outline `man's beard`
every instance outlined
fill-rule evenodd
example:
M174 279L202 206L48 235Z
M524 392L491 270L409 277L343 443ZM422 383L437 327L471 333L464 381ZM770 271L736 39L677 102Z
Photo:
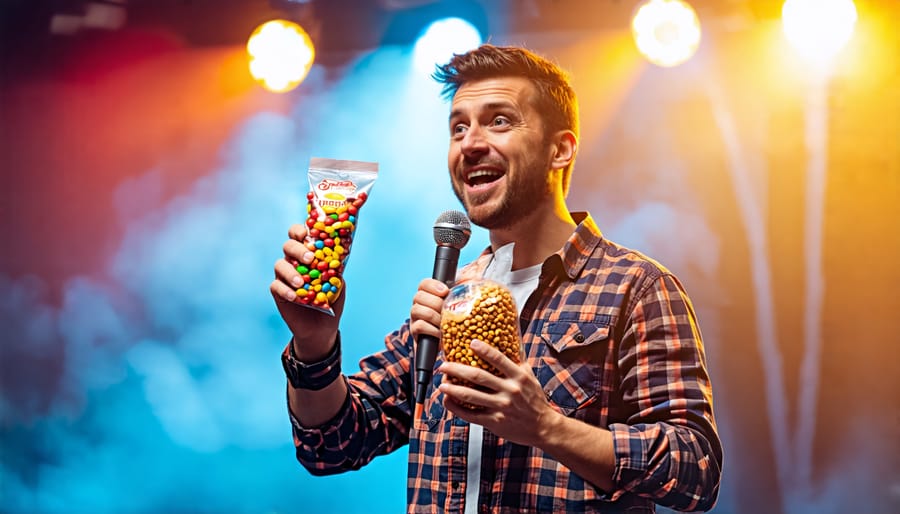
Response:
M550 163L540 163L536 160L527 163L525 169L519 169L515 177L509 174L505 175L507 183L506 190L499 206L491 211L480 213L471 209L464 196L465 181L459 185L453 180L453 189L458 199L466 210L471 222L478 226L489 230L496 229L506 229L525 218L539 205L547 201L551 194L550 174L547 170Z

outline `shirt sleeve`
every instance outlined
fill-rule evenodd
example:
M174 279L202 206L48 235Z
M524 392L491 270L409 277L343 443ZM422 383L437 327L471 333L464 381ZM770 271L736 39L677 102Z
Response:
M684 511L709 510L715 504L718 494L723 454L713 415L711 387L700 333L692 306L680 283L670 274L664 273L653 280L637 298L620 349L618 360L623 400L629 411L628 422L611 424L616 462L613 479L616 488L610 499L616 499L627 491L651 498L660 505Z
M386 336L384 350L364 358L360 362L360 371L340 378L347 381L349 393L338 413L329 421L317 427L303 427L288 406L298 461L313 475L329 475L357 469L368 463L376 456L389 453L407 444L411 417L411 385L410 361L412 340L408 320L401 329Z

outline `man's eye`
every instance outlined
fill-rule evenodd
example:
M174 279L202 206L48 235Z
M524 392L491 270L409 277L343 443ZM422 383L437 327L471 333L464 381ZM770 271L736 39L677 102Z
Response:
M508 118L502 116L498 116L493 119L492 124L494 126L505 126L510 124L510 122Z
M451 130L452 134L460 134L464 133L467 129L467 127L463 124L457 124L453 126L452 126Z

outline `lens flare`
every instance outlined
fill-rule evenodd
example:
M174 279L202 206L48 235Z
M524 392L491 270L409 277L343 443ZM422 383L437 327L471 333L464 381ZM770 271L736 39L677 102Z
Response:
M632 33L638 49L650 62L663 67L671 67L679 65L693 56L699 45L701 33L699 20L691 5L679 0L649 0L639 7L632 21Z
M782 28L787 39L800 55L816 64L824 64L831 60L849 41L853 33L857 17L857 11L853 0L785 0L782 9Z
M267 90L280 93L290 91L299 85L306 77L313 63L315 56L315 48L309 36L302 27L295 23L283 20L273 20L262 24L254 30L247 43L250 74Z

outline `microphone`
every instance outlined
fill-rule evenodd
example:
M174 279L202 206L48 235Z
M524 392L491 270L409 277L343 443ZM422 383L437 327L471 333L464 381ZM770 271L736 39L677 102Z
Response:
M460 251L467 243L471 234L470 222L464 213L454 210L449 210L442 213L435 222L433 229L434 239L437 245L436 250L432 278L441 281L451 288L454 284ZM432 377L434 365L439 345L439 339L429 335L422 334L418 336L415 350L416 390L416 400L414 420L420 419L423 406Z

